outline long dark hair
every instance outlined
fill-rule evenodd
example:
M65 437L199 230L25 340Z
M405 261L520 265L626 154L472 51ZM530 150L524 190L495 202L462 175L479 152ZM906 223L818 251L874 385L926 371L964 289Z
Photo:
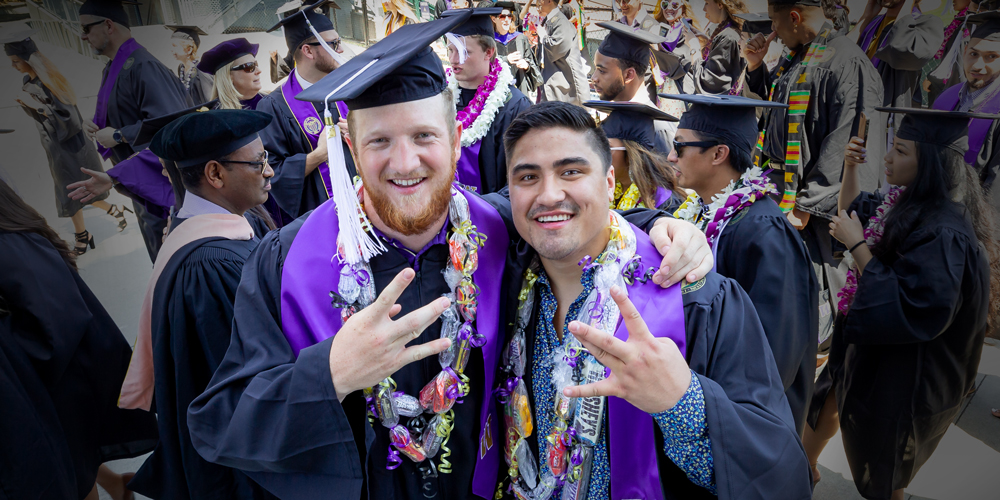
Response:
M34 209L25 203L22 199L4 180L0 179L0 231L11 232L27 232L39 234L51 243L70 267L76 270L75 254L71 252L69 247L47 223L43 217Z
M886 217L883 237L872 249L873 255L883 260L894 261L898 250L905 240L927 215L946 208L950 204L958 203L967 212L977 238L985 247L990 265L990 296L988 321L991 330L995 329L1000 312L1000 245L997 241L997 219L993 208L987 203L978 177L959 152L950 149L917 142L917 176L900 196L896 204Z
M623 140L625 151L629 164L629 175L631 179L637 186L644 205L649 208L656 208L655 198L658 187L662 187L673 195L683 199L687 195L677 186L676 177L676 172L669 162L661 155L647 149L636 142L628 140Z

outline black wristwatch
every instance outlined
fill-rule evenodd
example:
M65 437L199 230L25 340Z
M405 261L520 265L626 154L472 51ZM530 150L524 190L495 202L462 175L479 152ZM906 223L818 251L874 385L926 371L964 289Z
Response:
M116 129L113 133L113 139L117 144L121 144L123 141L123 137L121 132L120 129Z

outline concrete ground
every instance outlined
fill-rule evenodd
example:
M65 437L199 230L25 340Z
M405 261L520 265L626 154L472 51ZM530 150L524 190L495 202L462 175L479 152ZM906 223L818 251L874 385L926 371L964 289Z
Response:
M994 343L985 347L974 394L967 398L964 409L934 454L907 490L907 497L915 500L1000 499L1000 420L990 415L990 408L1000 407L1000 346ZM138 322L138 310L152 269L134 215L127 214L129 226L119 234L114 219L95 208L85 208L86 227L94 234L97 246L79 259L80 274L100 299L130 343L134 343ZM13 100L20 92L20 76L8 66L0 69L0 96L9 96L0 100L0 128L14 128L15 133L0 135L0 177L12 185L25 200L42 214L65 240L73 241L71 220L56 218L52 181L33 121L16 107ZM93 114L102 63L39 42L40 47L71 80L79 96L81 113L88 118ZM819 460L822 480L816 488L814 498L818 500L859 499L838 433ZM255 34L253 42L263 42L258 61L266 62L266 48L279 47L282 41L275 36ZM109 463L116 472L136 471L146 457ZM157 28L142 28L143 44L151 45L164 36ZM128 206L132 204L114 192L108 202ZM102 499L110 498L102 491Z

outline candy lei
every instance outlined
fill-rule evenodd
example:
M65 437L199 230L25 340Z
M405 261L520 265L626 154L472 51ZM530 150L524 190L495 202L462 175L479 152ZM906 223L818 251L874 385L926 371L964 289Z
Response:
M875 214L870 218L864 232L867 247L872 248L882 239L885 227L884 222L889 210L894 206L905 187L893 186L886 195L883 201L876 210ZM847 313L857 291L858 283L858 273L856 264L849 251L845 251L845 260L849 266L846 282L841 292L838 292L838 311L843 314Z
M553 353L551 379L555 390L553 431L543 439L549 444L545 458L548 468L541 470L526 441L534 431L530 399L523 379L526 368L526 345L525 332L535 308L536 292L535 288L540 266L536 258L526 271L522 285L513 337L503 353L502 366L507 375L497 390L498 398L503 405L506 433L504 437L504 456L508 465L509 489L517 498L527 500L547 500L561 484L574 491L574 498L585 498L594 446L599 442L602 425L588 426L592 431L578 424L581 413L588 420L602 422L606 399L602 397L588 398L579 401L562 395L564 387L598 381L606 376L606 369L589 354L575 337L568 337ZM579 262L585 271L595 267L594 288L586 299L577 319L603 331L614 332L621 311L610 296L610 288L615 285L622 287L650 279L655 269L643 269L641 259L635 255L636 241L632 227L617 213L611 212L610 224L612 235L607 247L594 261L588 256ZM504 480L500 481L496 498L502 497Z
M485 346L486 338L474 327L479 290L472 277L478 266L478 249L484 245L486 238L471 222L468 201L461 192L452 187L452 198L449 205L451 229L448 239L450 263L443 272L451 292L448 296L454 304L442 314L441 337L452 340L451 348L439 354L438 359L442 369L419 393L418 397L396 391L396 384L391 377L363 391L367 402L369 419L373 424L376 418L389 430L392 444L389 449L387 469L395 469L401 464L400 453L416 463L426 462L432 468L431 460L441 452L436 470L441 473L451 473L450 451L447 445L454 422L453 406L470 391L470 379L463 373L473 349ZM357 266L346 266L342 269L337 292L331 292L334 307L341 308L343 321L375 301L376 293L370 265L363 261ZM409 417L407 425L400 425L400 416ZM342 255L343 251L338 241L338 253Z
M771 171L765 172L757 167L752 167L743 174L738 181L733 181L720 193L715 195L709 205L703 206L701 198L696 193L691 192L688 197L674 213L674 217L691 222L704 232L709 245L714 246L723 229L730 220L742 210L757 201L772 193L776 193L776 187L769 181L767 174Z
M475 95L467 107L459 111L456 118L464 126L461 141L461 147L468 147L480 140L487 134L499 110L506 102L511 94L510 87L514 80L512 74L507 65L501 58L497 57L491 62L490 71L483 84L478 87ZM460 89L449 68L446 72L456 105L457 106L461 97Z

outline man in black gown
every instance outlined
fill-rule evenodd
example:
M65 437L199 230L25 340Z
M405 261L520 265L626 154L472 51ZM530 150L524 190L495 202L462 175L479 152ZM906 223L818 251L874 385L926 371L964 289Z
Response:
M524 454L510 468L518 473L513 488L538 492L553 488L565 498L773 498L806 499L811 497L808 462L795 430L780 378L753 305L736 281L711 273L693 283L662 288L644 278L660 257L645 233L607 208L615 183L608 140L585 110L567 103L541 103L517 118L504 138L509 155L511 216L519 234L537 253L533 279L525 275L524 306L532 309L521 330L517 328L503 359L511 360L509 377L524 381L536 425L504 428L505 442L512 433L539 463L533 482L524 472ZM553 477L562 473L580 478L560 484ZM508 389L520 382L509 379L497 384ZM566 376L557 375L561 365L569 365ZM526 318L521 311L507 317ZM524 414L521 408L504 414Z
M741 194L736 209L719 219L714 218L716 212L707 209L717 195L724 192L734 182L734 188L746 190L751 185L742 179L757 177L770 183L761 170L752 166L753 147L758 134L756 112L758 106L784 109L785 105L734 96L723 98L711 95L663 95L692 104L681 118L676 137L677 144L696 143L671 153L669 159L679 170L678 182L681 187L694 190L699 196L700 227L709 232L708 222L716 220L722 229L710 238L716 243L716 269L721 275L734 279L747 293L758 313L789 402L797 431L801 434L812 395L816 369L815 362L818 339L818 286L815 274L811 271L810 256L798 233L766 192L756 191L755 200L748 204ZM708 142L708 146L700 147L697 142Z
M495 207L453 183L460 133L440 61L428 45L467 19L468 12L436 21L404 26L356 57L302 98L320 100L349 80L353 81L330 96L351 106L351 137L363 181L363 209L354 194L337 198L267 236L247 262L234 305L233 341L207 390L189 407L188 422L194 446L206 460L240 469L272 493L283 498L314 498L335 491L343 498L490 498L495 490L499 459L498 417L491 395L502 336L502 284L509 239L507 226ZM414 396L444 372L438 353L455 345L463 355L442 364L469 379L462 404L454 404L447 450L428 460L422 455L400 457L401 435L413 440L419 418L399 418L384 399L403 404L405 395ZM474 314L474 335L448 336L437 319L447 309L455 311L441 295L453 292L442 271L468 261L449 251L462 227L478 235L477 268L471 278L479 291L454 314ZM352 214L362 209L372 228L360 234L338 218L337 208ZM352 263L346 249L357 248L358 242L375 240L385 250ZM364 390L373 386L379 390L373 423L368 425ZM450 389L443 394L431 384L434 401L456 396ZM380 382L392 375L392 391L382 393ZM463 357L468 360L463 370L450 367ZM268 439L258 439L255 429L267 429ZM472 338L486 342L468 350ZM449 458L451 473L439 472ZM394 57L371 61L390 52ZM405 149L385 146L404 143Z
M187 95L183 85L171 71L132 38L128 19L120 0L88 0L79 8L79 17L84 39L88 42L95 52L111 59L103 73L94 120L85 126L88 135L97 141L102 156L116 164L144 149L146 144L137 143L135 139L144 120L169 114L187 107ZM164 210L145 204L133 197L133 205L150 258L154 260L162 241L167 215ZM168 190L170 182L156 171L145 176L148 183L163 185Z
M273 118L257 111L218 110L186 115L169 124L154 136L149 148L159 157L176 162L186 191L183 205L177 216L185 220L170 233L154 267L148 345L137 340L137 351L142 344L151 346L154 377L145 379L144 386L155 382L154 398L161 442L130 484L134 491L157 499L226 498L252 498L266 495L242 473L203 460L192 446L187 424L187 407L205 388L229 347L234 301L244 263L258 243L244 213L266 200L273 172L266 162L266 155L258 134ZM134 361L129 373L137 369Z
M282 19L268 31L282 28L290 56L295 62L295 67L280 86L259 102L256 109L274 116L274 120L261 134L274 174L271 193L280 208L291 218L295 218L315 208L330 197L330 175L327 165L327 144L324 131L324 106L297 100L297 95L317 82L342 64L343 58L340 38L329 18L315 9L326 1L322 0ZM353 160L345 143L343 147L349 173L355 175ZM333 125L341 121L341 110L331 103L330 110ZM317 39L313 30L323 39ZM333 51L327 51L323 42Z
M505 62L497 57L497 44L493 36L492 16L499 14L503 10L499 8L474 9L469 21L454 29L448 36L449 41L448 50L453 76L458 85L457 106L460 121L465 115L475 119L463 123L462 155L459 160L457 176L460 183L468 189L483 194L498 191L506 185L506 160L502 140L503 134L508 124L521 112L531 106L531 101L514 85L513 74ZM476 116L472 106L477 93L487 91L487 80L492 74L497 74L493 91L487 94L483 111ZM453 14L446 12L444 18Z

